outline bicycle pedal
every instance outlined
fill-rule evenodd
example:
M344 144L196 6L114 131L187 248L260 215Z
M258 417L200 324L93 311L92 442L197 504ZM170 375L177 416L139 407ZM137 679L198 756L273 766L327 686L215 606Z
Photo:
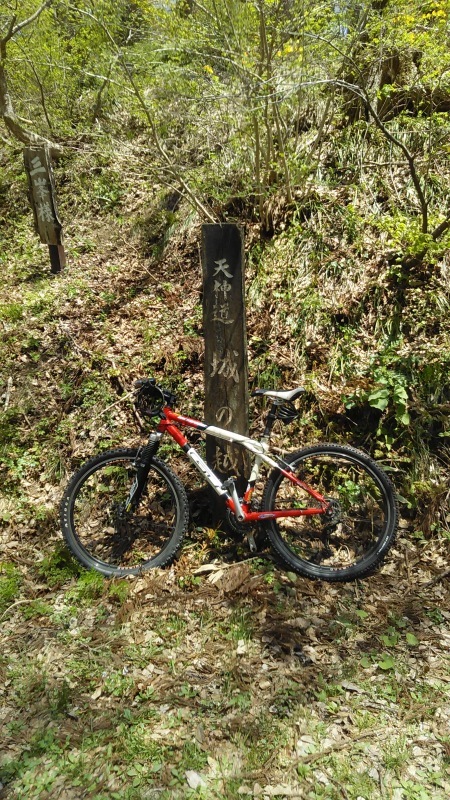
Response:
M251 531L247 531L246 536L250 552L254 553L258 551L257 545L253 534Z

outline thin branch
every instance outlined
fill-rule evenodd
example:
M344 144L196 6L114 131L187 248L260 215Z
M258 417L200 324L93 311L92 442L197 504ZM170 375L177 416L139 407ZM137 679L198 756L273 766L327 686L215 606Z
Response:
M435 585L440 582L446 578L450 575L450 568L434 577L433 579L420 586L420 590L421 590L425 588L429 588Z
M208 9L201 4L195 0L194 0L193 5L194 5L206 15L211 20L214 22L218 22L214 16Z
M18 33L37 19L47 7L48 8L55 0L46 0L32 15L20 23L16 24L16 16L12 16L7 32L3 38L0 38L0 114L9 132L19 141L28 146L37 145L47 145L52 155L60 155L62 151L61 146L23 127L19 118L15 112L11 96L9 92L6 69L7 47L7 43ZM44 103L44 113L46 113Z
M202 214L211 222L215 222L217 220L202 203L185 181L171 160L160 141L154 120L139 88L136 83L129 67L121 52L121 51L106 25L94 15L87 11L69 5L70 9L82 15L86 16L96 23L103 31L117 54L117 58L123 69L133 89L135 95L145 115L149 125L157 151L161 157L165 162L175 178L179 181L189 199L196 209Z
M370 101L367 91L358 85L352 84L342 80L331 80L330 83L334 85L345 89L353 93L361 98L365 104L376 125L382 132L386 139L397 147L401 149L406 158L411 176L421 208L422 218L422 233L428 233L428 204L416 168L414 157L404 143L393 135L384 124Z
M6 608L6 609L0 617L0 621L4 621L3 620L8 614L11 610L19 605L28 604L35 602L36 602L36 598L32 599L25 599L16 601Z
M35 77L36 83L37 83L41 99L41 102L45 118L50 131L53 136L54 134L53 128L47 109L45 95L43 85L41 81L38 73L33 62L26 54L24 50L21 45L18 45L20 49L24 54L25 59L26 63L30 66Z
M437 241L450 227L450 215L446 219L435 228L431 235L434 241Z
M385 729L381 729L376 731L370 730L354 736L351 736L343 741L334 743L334 744L320 751L304 755L299 758L299 764L308 764L326 757L332 753L346 749L356 743L367 738L377 737L378 738L388 735Z
M381 131L388 141L401 149L404 154L408 164L411 177L420 204L422 217L422 233L428 233L428 205L422 185L416 169L415 159L404 143L393 135L385 125L381 119L373 106L366 89L362 87L337 78L330 82L353 93L361 98L374 121L376 125ZM364 76L360 68L351 56L325 37L315 34L305 33L307 37L323 42L336 51L359 75L363 83Z
M108 71L107 75L104 79L102 84L97 94L96 101L92 115L92 122L95 123L100 112L101 107L102 103L102 95L105 89L111 82L110 78L114 65L117 60L117 55L111 61Z
M1 44L4 45L19 32L24 28L36 20L46 8L48 8L55 0L46 0L31 16L24 20L19 24L15 25L16 16L13 16L6 35L4 38L0 40Z

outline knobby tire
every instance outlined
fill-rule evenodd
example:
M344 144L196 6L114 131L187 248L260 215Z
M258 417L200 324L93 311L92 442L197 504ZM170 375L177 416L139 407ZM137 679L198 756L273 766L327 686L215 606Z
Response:
M327 521L322 514L292 518L268 519L263 524L273 549L288 569L308 578L329 581L351 581L369 575L380 565L394 541L398 523L398 505L394 489L388 477L370 457L350 446L319 444L290 454L285 460L299 479L333 501L337 510L335 523L326 527ZM276 469L268 477L262 500L263 511L291 508L308 508L321 505L304 491L295 486Z
M153 456L146 485L136 509L127 513L124 507L136 474L134 463L139 450L122 448L103 453L86 462L73 476L61 500L61 527L66 544L77 560L86 568L96 570L106 576L138 575L152 568L165 566L171 562L181 545L188 523L188 503L184 487L173 471L159 458Z

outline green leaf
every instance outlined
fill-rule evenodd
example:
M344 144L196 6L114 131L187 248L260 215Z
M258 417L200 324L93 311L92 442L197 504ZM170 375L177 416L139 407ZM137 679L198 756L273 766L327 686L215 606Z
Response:
M387 655L385 655L383 659L378 662L378 666L383 670L387 671L393 669L395 665L395 661L394 660L391 656Z
M390 397L390 392L388 388L383 388L371 393L368 397L369 404L373 407L383 411L388 406Z
M382 411L383 411L387 408L388 404L388 400L384 401L386 400L379 399L370 403L371 407L376 408Z
M403 386L397 385L394 390L394 395L395 399L400 400L406 401L408 400L408 396L407 392L404 388Z
M383 643L387 647L391 647L395 646L398 642L398 634L394 632L395 633L381 635L380 638Z
M406 636L406 640L408 645L413 646L417 646L419 643L419 641L415 635L411 633L407 633Z
M378 398L388 398L390 394L390 392L389 388L385 387L378 389L373 392L371 392L369 396L369 400L373 398L375 399Z

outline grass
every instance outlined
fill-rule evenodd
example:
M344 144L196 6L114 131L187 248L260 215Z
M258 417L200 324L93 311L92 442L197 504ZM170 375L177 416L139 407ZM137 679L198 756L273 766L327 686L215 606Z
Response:
M366 584L372 610L362 618L355 586L336 593L334 587L315 586L301 580L280 608L278 592L266 580L265 570L247 572L247 590L224 597L205 577L198 584L180 589L178 574L194 568L195 550L174 569L152 573L138 582L108 583L95 574L83 573L47 590L31 616L18 606L6 622L10 631L21 621L22 633L4 646L4 690L10 710L1 773L9 797L56 798L61 792L99 797L195 796L226 798L260 787L288 786L306 798L337 798L343 785L348 797L375 800L381 793L408 798L445 798L450 778L447 751L448 733L443 711L449 685L439 677L445 659L425 659L401 637L390 646L396 668L384 672L379 666L380 638L397 630L405 608L398 577L378 576ZM427 651L438 627L444 633L448 622L436 616L436 607L421 611L420 624ZM335 618L345 610L353 625L337 638ZM392 603L391 626L381 619L387 583ZM292 626L301 606L303 616L316 618L313 629ZM358 662L367 647L374 648L370 666L362 669ZM48 633L35 637L25 652L20 645L37 628ZM206 787L193 790L188 783L200 779ZM274 573L278 584L284 585L284 574ZM206 599L213 612L200 611ZM116 589L123 592L127 590L118 603ZM308 652L309 665L302 662Z
M304 798L443 800L450 794L448 751L448 619L446 588L441 582L420 588L445 569L448 538L445 503L449 462L442 422L431 406L447 401L444 366L445 330L433 333L438 297L441 310L447 296L443 279L421 292L420 307L431 348L414 351L412 337L392 343L385 314L373 310L389 306L388 275L375 269L375 254L354 213L338 212L347 250L337 252L303 220L269 242L250 245L247 283L250 366L253 383L278 387L303 382L309 389L301 421L277 434L280 446L332 437L377 449L408 487L407 525L414 507L437 507L432 519L403 533L383 572L360 585L337 587L314 584L284 573L264 558L245 563L246 550L218 528L196 525L174 566L133 581L107 581L78 567L61 544L57 508L68 474L96 451L120 444L132 447L142 440L127 395L135 377L150 373L177 387L187 412L202 415L200 271L196 262L198 231L190 228L166 242L162 265L143 257L129 221L113 216L123 188L116 179L109 194L97 183L92 211L106 208L111 216L94 217L87 234L84 218L73 218L68 225L68 268L58 276L50 276L45 249L37 245L28 223L21 218L5 240L0 307L1 476L0 531L4 552L0 575L1 696L6 712L0 779L7 800L79 800L137 800L198 797L233 800L241 796L282 796L282 785ZM393 388L389 407L381 413L367 405L374 366L383 378L403 358L400 347L412 347L403 362L415 424L397 431ZM229 579L216 586L194 570L210 556L225 561ZM412 332L417 323L414 296L403 311ZM332 226L333 204L325 199L311 213L325 209ZM177 459L176 470L191 484L191 472ZM356 397L355 421L343 401ZM170 444L160 454L173 458ZM410 445L421 438L422 450Z
M19 571L14 564L5 562L0 562L0 613L4 613L13 602L18 598L21 584L21 576Z

